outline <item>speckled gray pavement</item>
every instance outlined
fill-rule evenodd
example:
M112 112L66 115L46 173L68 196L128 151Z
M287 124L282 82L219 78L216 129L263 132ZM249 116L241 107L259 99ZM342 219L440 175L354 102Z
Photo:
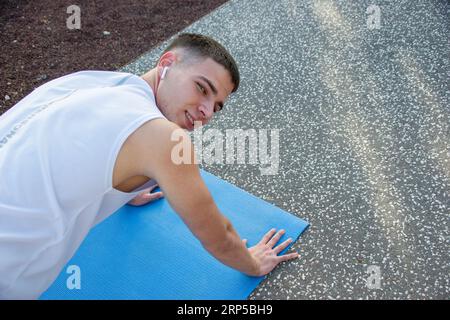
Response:
M450 5L446 0L402 1L362 1L238 0L229 2L184 30L211 35L225 45L235 57L239 65L242 79L241 88L208 127L221 130L237 128L248 129L279 129L280 161L278 175L261 175L259 165L249 164L236 165L216 164L202 167L249 192L309 221L312 226L293 247L301 253L300 259L283 264L273 271L251 295L249 299L450 299L449 223L450 211L450 134L449 37ZM153 66L166 42L122 69L140 75ZM379 5L380 25L367 24L367 20L374 21L372 4Z

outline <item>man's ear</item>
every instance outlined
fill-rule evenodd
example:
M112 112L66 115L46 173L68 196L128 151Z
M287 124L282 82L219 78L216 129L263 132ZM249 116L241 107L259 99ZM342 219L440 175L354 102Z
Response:
M177 59L177 56L175 52L173 51L167 51L161 56L157 65L159 74L161 76L162 73L164 68L173 66Z

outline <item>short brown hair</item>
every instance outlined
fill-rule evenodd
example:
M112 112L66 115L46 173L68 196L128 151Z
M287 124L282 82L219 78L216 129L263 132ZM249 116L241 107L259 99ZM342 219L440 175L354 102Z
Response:
M210 58L224 67L230 74L234 87L232 91L233 92L237 91L240 81L239 71L235 61L229 52L219 43L210 37L204 35L191 33L184 33L177 36L166 48L163 53L163 54L175 48L181 48L185 50L189 53L189 57L196 58Z

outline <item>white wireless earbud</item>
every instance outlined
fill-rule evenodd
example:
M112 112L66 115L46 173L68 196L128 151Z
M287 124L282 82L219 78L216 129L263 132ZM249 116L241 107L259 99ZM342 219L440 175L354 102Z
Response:
M164 67L162 72L161 79L162 81L164 79L168 69L170 68L168 67Z

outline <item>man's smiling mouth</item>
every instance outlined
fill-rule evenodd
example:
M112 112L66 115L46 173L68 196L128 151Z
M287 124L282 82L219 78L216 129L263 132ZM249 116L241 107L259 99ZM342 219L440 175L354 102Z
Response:
M189 129L193 129L194 127L194 120L190 114L186 111L185 110L185 114L188 121L189 127Z

